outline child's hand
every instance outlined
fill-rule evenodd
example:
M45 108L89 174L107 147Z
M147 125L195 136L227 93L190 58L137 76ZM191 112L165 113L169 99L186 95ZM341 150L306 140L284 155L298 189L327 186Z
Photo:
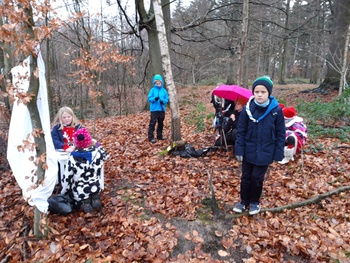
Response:
M243 160L243 156L237 156L236 154L235 158L236 156L237 161L242 162Z
M101 145L96 139L92 139L92 143L95 147L99 147Z
M70 152L74 151L75 147L73 146L70 147L65 150L65 151L69 153L72 153Z

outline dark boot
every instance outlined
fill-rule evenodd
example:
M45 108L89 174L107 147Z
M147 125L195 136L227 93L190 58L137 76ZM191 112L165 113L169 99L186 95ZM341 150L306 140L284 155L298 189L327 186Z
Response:
M91 205L91 199L90 198L82 200L81 208L84 210L84 213L89 213L93 211L93 207Z
M100 196L99 194L93 194L91 197L91 204L93 209L100 210L102 207L102 205L101 201Z

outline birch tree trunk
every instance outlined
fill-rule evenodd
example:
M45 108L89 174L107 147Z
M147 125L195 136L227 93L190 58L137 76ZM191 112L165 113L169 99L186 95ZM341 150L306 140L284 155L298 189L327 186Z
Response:
M177 98L177 94L173 78L171 66L171 61L169 52L169 48L163 16L163 12L161 6L161 0L153 0L153 5L157 30L159 42L163 72L164 72L165 82L166 82L169 95L169 100L171 112L172 140L173 142L182 140L181 139L180 116L180 112L178 103Z
M347 61L348 55L348 49L350 37L350 26L349 24L348 30L346 36L344 52L343 58L343 62L341 71L341 75L339 89L338 96L341 96L342 94L343 89L345 89L347 83L346 80L346 75L348 68L348 59Z

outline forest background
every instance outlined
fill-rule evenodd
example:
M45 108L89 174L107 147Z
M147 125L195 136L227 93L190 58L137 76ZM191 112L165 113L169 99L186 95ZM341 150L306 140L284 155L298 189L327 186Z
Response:
M238 198L239 167L229 154L218 151L203 159L187 161L172 157L160 157L167 144L147 145L145 134L148 121L147 96L152 76L162 71L162 61L153 38L157 34L152 16L152 6L143 9L145 2L137 0L135 12L130 12L123 1L105 1L105 9L91 11L85 1L64 1L57 12L34 5L37 29L51 26L57 21L55 29L38 36L46 64L51 116L63 105L70 106L113 155L112 161L106 171L106 181L110 186L103 197L105 208L104 213L90 217L75 213L66 218L51 215L50 239L38 242L33 237L29 226L32 220L32 209L21 200L21 194L3 159L2 166L5 176L1 181L3 188L2 196L7 203L2 212L6 217L1 226L2 233L1 254L5 261L19 261L68 262L79 260L102 262L123 261L194 262L198 261L229 262L283 261L292 262L347 262L349 253L349 157L348 64L349 4L346 0L330 1L194 1L184 7L181 1L174 1L171 14L168 1L162 1L169 42L173 75L177 90L182 118L181 126L183 138L197 147L210 146L213 135L209 125L213 109L209 103L211 90L220 83L237 84L248 88L257 76L269 74L275 82L277 99L287 104L295 105L308 124L310 136L304 157L286 168L274 167L273 178L267 186L265 207L277 207L319 196L306 208L296 209L300 205L293 206L291 212L277 214L267 211L261 217L234 219L230 207ZM6 42L5 34L13 28L12 17L2 11L1 15L2 37L0 53L2 102L2 124L1 141L2 157L6 156L6 133L11 109L6 87L10 79L9 70L25 58L25 51L17 52L26 42ZM212 188L208 178L211 173L220 210L225 214L224 220L215 217L205 203ZM9 1L1 1L1 7L8 7ZM215 203L211 195L209 208ZM244 27L246 18L250 27ZM232 167L226 169L228 160ZM249 4L249 12L243 7ZM67 220L72 221L67 228Z

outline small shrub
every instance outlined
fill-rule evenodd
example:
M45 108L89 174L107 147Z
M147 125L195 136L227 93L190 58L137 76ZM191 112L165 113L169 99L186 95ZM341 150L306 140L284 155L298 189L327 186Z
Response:
M337 138L343 141L350 141L350 107L349 92L345 92L342 96L333 102L325 103L318 100L314 102L306 103L299 104L297 107L298 115L306 119L308 121L306 122L308 129L309 135L313 137L332 137Z
M195 110L194 111L193 110L191 115L187 116L184 118L186 123L190 125L195 125L196 127L196 131L199 132L203 131L205 128L204 118L206 117L206 109L203 102L199 102L196 106Z

